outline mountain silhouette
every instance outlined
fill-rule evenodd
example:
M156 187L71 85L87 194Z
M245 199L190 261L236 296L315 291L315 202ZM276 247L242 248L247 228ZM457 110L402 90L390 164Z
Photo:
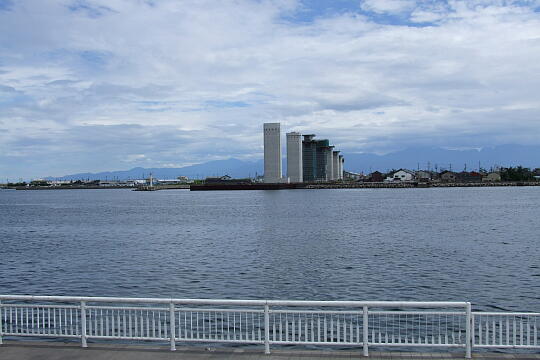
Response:
M498 166L506 167L519 165L532 168L540 167L540 146L512 145L504 145L482 149L452 150L439 148L423 147L411 148L382 155L366 153L343 152L345 159L345 171L360 172L368 173L376 170L384 172L393 169L405 168L414 170L418 168L436 170L441 171L451 169L455 171L476 170L480 167L488 170ZM224 160L217 160L179 168L145 168L137 167L129 170L92 173L81 173L57 177L47 177L46 179L70 180L85 179L95 180L114 179L124 180L148 177L150 173L157 179L174 179L180 176L186 176L192 179L203 179L207 177L227 175L236 178L254 177L263 174L264 165L263 160L253 161L247 161L231 158ZM283 165L283 173L286 174L286 159L284 154Z

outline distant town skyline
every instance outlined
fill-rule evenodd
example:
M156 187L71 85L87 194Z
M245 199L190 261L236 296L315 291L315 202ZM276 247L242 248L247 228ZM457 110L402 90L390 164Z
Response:
M0 177L30 178L141 167L179 167L232 157L252 161L263 159L262 123L280 122L287 131L313 131L339 145L343 153L384 153L418 147L461 149L482 148L508 144L537 145L540 123L540 3L535 0L481 0L459 1L367 0L352 1L334 0L241 0L233 2L198 0L177 1L81 0L0 0Z

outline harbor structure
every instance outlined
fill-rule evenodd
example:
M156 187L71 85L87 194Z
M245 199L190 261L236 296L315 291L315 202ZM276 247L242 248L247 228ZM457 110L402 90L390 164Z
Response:
M282 181L282 167L281 140L280 123L264 123L263 127L264 137L264 183L277 183Z
M297 132L291 132L286 134L287 144L287 176L290 182L295 183L299 183L303 182L303 167L302 144L302 135Z

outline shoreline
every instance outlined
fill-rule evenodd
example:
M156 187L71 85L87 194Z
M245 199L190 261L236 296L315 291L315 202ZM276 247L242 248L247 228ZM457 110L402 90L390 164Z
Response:
M156 186L156 190L165 190L188 189L192 191L249 190L264 190L319 189L361 189L384 188L390 189L413 188L438 188L461 187L507 187L540 186L540 180L533 182L496 182L474 183L436 183L403 182L387 183L382 182L364 183L316 183L268 184L264 183L248 184L210 184L206 185L202 184L192 185L172 185ZM117 186L109 186L105 187L93 186L58 186L56 187L18 187L2 188L2 190L16 190L25 191L48 190L97 190L128 189L135 190L135 187Z
M362 188L437 188L460 187L505 187L540 186L540 182L497 182L475 183L415 183L417 182L407 183L358 183L350 184L346 183L336 184L309 184L304 187L308 189L333 189Z
M56 186L52 187L16 187L4 188L2 189L9 190L31 191L34 190L97 190L120 189L128 189L135 190L137 187L129 186L69 186ZM190 185L165 185L161 186L155 186L157 190L184 189L189 189Z
M527 182L469 183L429 183L407 182L397 182L395 183L332 183L308 184L304 183L284 184L220 184L198 185L192 185L190 188L191 191L209 191L232 190L236 191L245 190L273 190L296 189L352 189L375 188L388 188L392 189L411 188L437 188L460 187L495 187L524 186L540 186L540 182Z

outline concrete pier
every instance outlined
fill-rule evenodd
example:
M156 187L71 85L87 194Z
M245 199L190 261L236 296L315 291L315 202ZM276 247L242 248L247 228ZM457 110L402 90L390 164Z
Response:
M173 352L169 351L166 346L156 346L155 344L135 345L107 344L89 344L88 348L81 348L80 344L71 342L17 341L5 341L4 345L0 345L0 360L28 360L32 359L47 360L80 360L109 360L113 359L124 360L159 360L166 359L189 360L215 360L219 359L242 360L325 360L363 359L382 360L432 360L436 359L447 360L462 360L464 356L463 351L449 352L385 352L371 351L369 358L362 357L361 348L355 351L347 350L320 351L314 350L282 350L276 349L269 355L265 355L260 348L195 347L183 346L177 346L177 351ZM525 354L483 353L473 353L473 358L500 360L504 359L533 360L540 359L540 352Z

